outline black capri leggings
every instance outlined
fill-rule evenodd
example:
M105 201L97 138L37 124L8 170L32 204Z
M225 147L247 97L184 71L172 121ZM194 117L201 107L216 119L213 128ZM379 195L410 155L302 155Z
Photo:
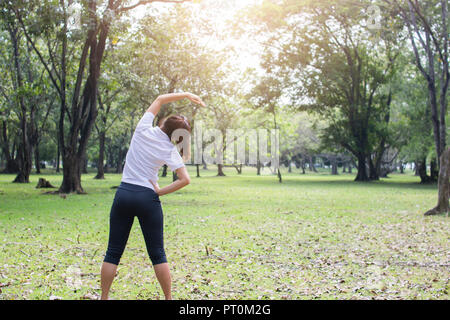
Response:
M126 245L135 216L137 216L142 230L145 241L148 254L153 265L167 262L163 242L163 213L159 197L154 190L143 186L122 182L116 191L110 214L110 229L108 245L104 261L118 265Z

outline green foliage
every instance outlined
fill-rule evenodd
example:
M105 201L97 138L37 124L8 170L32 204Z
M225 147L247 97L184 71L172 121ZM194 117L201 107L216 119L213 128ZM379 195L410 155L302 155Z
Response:
M283 13L278 19L284 22L277 23L269 22L267 17L255 14L260 25L267 36L264 40L264 52L262 56L262 66L268 75L255 88L253 93L259 101L273 106L289 97L293 106L318 115L324 120L325 127L320 136L322 148L338 152L344 150L359 158L378 153L381 158L383 148L395 146L390 121L390 103L393 94L391 86L393 77L400 69L396 61L403 47L403 42L396 42L401 38L398 27L388 15L381 16L382 23L390 23L389 28L382 27L376 32L366 27L364 12L371 3L366 1L287 1L264 1L262 5L255 8L255 12L268 12L264 8L270 5L278 6Z
M396 97L394 101L393 115L396 125L394 134L401 149L400 157L407 161L413 162L419 160L425 159L431 155L435 155L434 143L430 113L430 109L427 98L427 87L417 74L416 70L409 67L404 70L410 75L397 82L396 89Z

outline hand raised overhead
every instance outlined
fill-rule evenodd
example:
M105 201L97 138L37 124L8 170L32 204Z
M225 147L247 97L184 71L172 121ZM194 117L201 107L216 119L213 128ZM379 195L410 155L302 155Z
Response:
M198 104L204 107L206 106L204 102L201 99L201 98L196 95L191 93L187 93L187 98L194 103Z

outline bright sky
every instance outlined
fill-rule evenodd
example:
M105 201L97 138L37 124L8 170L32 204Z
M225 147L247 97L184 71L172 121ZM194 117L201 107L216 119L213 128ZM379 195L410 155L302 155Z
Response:
M195 0L191 3L184 4L194 7L194 13L200 17L208 16L211 19L215 33L209 36L208 39L203 39L210 45L217 49L224 48L231 45L237 49L237 53L232 63L237 66L243 71L249 67L259 69L259 61L257 52L258 48L255 42L248 38L243 38L239 40L228 38L224 41L217 36L221 34L230 26L226 23L237 13L250 5L260 2L260 0ZM156 2L149 5L139 7L130 12L133 17L137 20L143 17L146 13L154 10L163 11L170 6L175 6L178 4L170 3L166 3Z

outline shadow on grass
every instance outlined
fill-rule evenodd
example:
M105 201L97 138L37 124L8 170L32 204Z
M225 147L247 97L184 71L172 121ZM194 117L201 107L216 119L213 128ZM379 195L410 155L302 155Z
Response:
M321 188L321 186L328 188L332 187L341 188L346 188L350 189L363 187L369 189L387 188L396 189L434 190L437 190L437 183L425 184L421 184L418 177L401 175L382 178L378 181L362 182L353 181L355 175L347 174L341 174L337 176L332 176L326 173L321 172L316 174L299 175L293 174L284 174L282 183L280 184L276 175L270 175L254 176L246 174L242 175L234 174L228 174L224 177L215 175L205 175L201 177L205 180L212 179L217 182L223 179L224 183L228 183L227 179L223 178L241 179L241 183L246 183L250 185L261 186L267 186L274 187L274 185L287 186L299 186L297 185L309 186L312 188ZM56 173L54 169L43 169L39 175L32 171L31 176L62 176L62 173ZM114 190L118 186L118 182L111 182L112 185L105 187L104 193L108 193ZM88 173L82 175L82 180L88 176L95 173L92 168ZM1 176L9 176L13 179L16 174L1 174ZM94 190L98 188L103 189L103 187L94 187ZM412 178L417 178L417 181L412 181ZM106 174L117 175L116 173L108 173ZM198 178L193 176L194 180ZM404 179L406 181L398 181Z
M311 186L311 188L319 188L322 186L328 188L332 187L341 188L358 188L377 189L381 188L402 189L429 190L437 190L437 183L425 184L421 184L420 181L415 182L409 181L400 181L394 178L382 178L377 181L363 182L355 181L352 179L343 179L341 175L336 177L321 175L317 175L318 179L312 176L295 177L291 176L284 177L283 182L280 184L276 176L271 177L274 179L255 179L251 177L243 177L243 180L246 180L253 185L268 185L272 186L275 184L287 186L299 186L297 185ZM348 176L344 176L344 178L349 178Z

